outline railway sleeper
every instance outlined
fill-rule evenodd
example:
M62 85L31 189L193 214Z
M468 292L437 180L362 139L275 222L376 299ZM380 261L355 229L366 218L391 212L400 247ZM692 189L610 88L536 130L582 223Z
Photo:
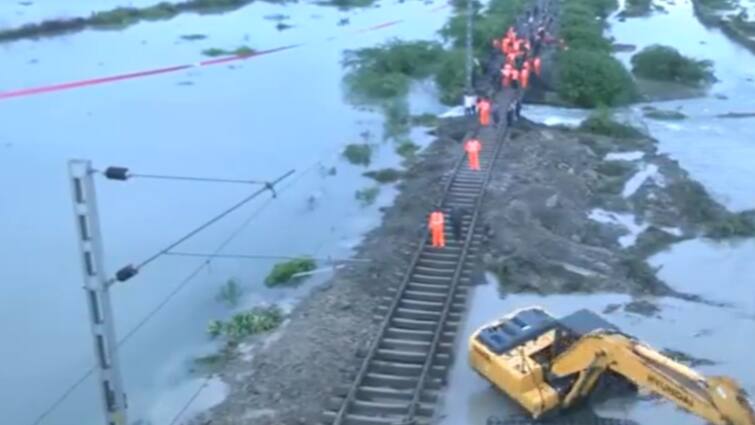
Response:
M391 350L397 350L419 352L430 354L431 350L431 341L423 341L400 339L383 338L379 344L379 348L383 348ZM453 351L453 344L449 343L439 343L435 352L446 353Z
M389 325L398 328L416 330L422 330L434 332L437 328L437 322L433 321L409 319L401 317L392 317L390 321ZM444 331L449 331L456 332L458 327L458 321L448 320L443 325L444 327Z
M431 331L404 329L392 327L388 327L383 335L388 338L406 339L410 339L426 341L432 341L435 332ZM454 342L455 336L455 332L443 332L439 340L444 343L450 343Z
M377 373L404 376L419 376L421 373L423 365L415 363L410 363L390 362L379 360L375 360L370 363L369 370ZM443 379L446 375L447 369L447 365L433 365L429 371L429 376L433 378L438 378Z
M381 361L410 363L423 364L427 356L427 353L407 352L407 351L378 348L373 359ZM435 365L448 366L451 360L451 356L446 353L437 353L433 360Z
M416 291L407 289L403 294L403 297L408 300L426 301L433 302L443 302L447 298L447 294L439 294L435 292ZM457 292L454 296L454 303L466 303L466 293L461 293Z

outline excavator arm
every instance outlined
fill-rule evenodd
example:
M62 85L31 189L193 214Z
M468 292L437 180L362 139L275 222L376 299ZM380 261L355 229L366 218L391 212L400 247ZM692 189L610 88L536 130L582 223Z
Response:
M588 394L602 374L609 370L625 378L639 387L653 392L675 403L682 408L716 425L755 425L755 414L751 403L742 389L731 378L721 377L706 377L624 334L604 331L600 330L583 336L552 360L550 373L557 377L578 376L561 402L561 407L567 407Z

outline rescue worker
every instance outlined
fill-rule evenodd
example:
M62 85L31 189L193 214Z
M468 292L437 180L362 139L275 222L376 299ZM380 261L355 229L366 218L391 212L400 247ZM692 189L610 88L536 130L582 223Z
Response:
M445 246L444 231L444 216L441 210L439 205L437 205L434 211L430 214L429 223L428 227L429 227L431 234L431 242L433 247L441 248Z
M452 207L450 214L450 218L453 235L455 240L460 242L462 239L462 225L463 217L467 212L466 208L460 207Z
M515 115L516 119L517 119L521 118L522 100L521 98L520 98L516 100L515 105Z
M517 89L520 87L520 74L518 70L512 66L510 75L511 85L512 88Z
M513 68L511 64L506 64L501 71L502 77L501 81L502 85L504 88L508 88L510 86Z
M541 74L541 61L540 57L535 56L537 57L531 58L532 66L531 68L535 74L539 77Z
M490 124L490 118L491 106L489 100L483 97L477 104L477 109L479 117L479 122L481 126L486 127Z
M480 150L481 152L482 145L476 137L473 137L465 142L464 148L468 156L469 166L471 170L480 171L479 154Z
M523 65L520 72L519 78L521 89L525 90L528 86L529 79L530 65L529 61L528 61L523 64Z

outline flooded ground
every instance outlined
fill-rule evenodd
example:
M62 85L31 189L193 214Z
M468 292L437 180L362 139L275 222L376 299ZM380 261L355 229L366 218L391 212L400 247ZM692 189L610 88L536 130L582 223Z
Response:
M309 4L288 7L259 3L222 16L183 15L167 22L141 23L121 32L86 32L34 42L24 41L2 44L5 68L0 77L1 90L40 85L196 61L204 48L216 47L230 49L246 44L258 49L311 40L306 47L239 63L1 102L0 176L6 183L0 198L0 216L6 256L0 276L0 296L5 302L0 318L6 340L0 353L5 369L0 390L0 409L8 423L27 425L93 364L71 213L65 161L77 157L92 159L96 168L122 164L135 172L238 178L271 179L293 168L298 172L280 186L277 200L264 196L181 246L182 251L211 252L233 234L223 253L345 257L380 217L379 208L391 202L396 190L385 184L374 204L365 208L355 201L355 191L375 184L361 172L400 164L392 142L381 142L382 117L374 113L356 110L342 100L340 58L343 49L374 45L393 37L412 39L433 37L447 17L442 13L426 13L434 6L413 2L354 12L349 27L336 26L342 12ZM238 279L245 293L240 309L262 300L289 303L329 276L321 273L299 288L269 290L261 283L275 261L215 259L192 278L191 273L204 262L198 258L163 257L127 283L113 287L118 336L123 337L187 279L186 285L121 348L121 360L132 420L141 418L160 423L186 403L199 384L187 375L192 359L213 349L206 339L205 326L210 319L226 317L232 312L214 299L219 287L230 278ZM114 182L101 179L97 182L108 269L112 272L126 264L140 261L197 225L251 193L256 187L145 180ZM96 423L100 417L99 396L91 378L42 423ZM369 168L353 166L338 155L347 143L361 142L364 131L376 148ZM315 44L328 36L394 19L398 15L418 18L407 24ZM212 404L223 395L223 386L211 384L197 405ZM290 15L291 30L276 31L275 22L262 17L274 14ZM441 108L422 96L415 107L437 113ZM425 146L431 139L420 129L411 134L414 142ZM207 39L190 43L179 38L186 34L206 34Z
M668 13L656 13L646 18L630 18L623 22L611 20L610 32L618 43L637 45L637 51L617 53L617 57L630 67L630 58L634 53L651 44L660 43L674 47L685 55L713 61L715 75L720 81L713 85L708 96L698 99L652 103L657 109L678 110L687 115L687 119L670 122L647 119L646 122L652 135L659 140L659 151L668 153L713 193L717 200L733 210L755 208L755 183L750 159L755 158L755 118L717 118L716 115L732 112L755 112L755 55L731 41L718 30L706 28L695 19L690 0L678 0L673 2L658 2ZM640 115L643 104L632 108L635 114ZM668 34L661 41L656 34Z
M698 305L674 299L659 299L653 301L662 309L656 318L628 312L620 309L602 316L625 332L635 336L658 350L670 349L713 361L714 365L694 368L706 375L724 374L734 377L749 392L755 391L755 367L749 359L749 351L742 349L721 350L755 333L755 322L750 318L742 317L737 311ZM530 295L504 295L495 279L490 278L491 283L475 288L470 299L470 310L457 343L458 356L449 376L448 387L438 418L438 424L484 424L490 416L502 417L523 412L470 368L467 359L467 340L477 328L516 309L534 305L543 307L557 318L585 307L601 314L610 304L627 304L631 299L627 296L614 294L542 296ZM598 415L635 420L641 425L664 424L676 425L701 424L705 422L679 410L671 403L664 400L648 400L629 397L625 399L615 399L594 407ZM664 276L671 283L682 287L690 271L688 264L686 269L681 268ZM712 275L722 270L696 263L708 269L705 273ZM755 290L751 284L747 295L752 299Z

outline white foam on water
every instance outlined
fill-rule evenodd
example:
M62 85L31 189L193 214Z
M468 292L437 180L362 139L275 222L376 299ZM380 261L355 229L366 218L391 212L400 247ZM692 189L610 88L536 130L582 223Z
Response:
M637 223L634 215L630 214L624 214L612 212L601 209L594 209L589 213L588 217L593 220L601 223L618 225L624 228L628 231L628 234L621 236L618 241L621 246L625 248L632 246L636 241L637 237L645 230L649 227L647 223Z
M464 115L464 107L460 105L449 109L449 110L439 115L440 118L459 117Z

